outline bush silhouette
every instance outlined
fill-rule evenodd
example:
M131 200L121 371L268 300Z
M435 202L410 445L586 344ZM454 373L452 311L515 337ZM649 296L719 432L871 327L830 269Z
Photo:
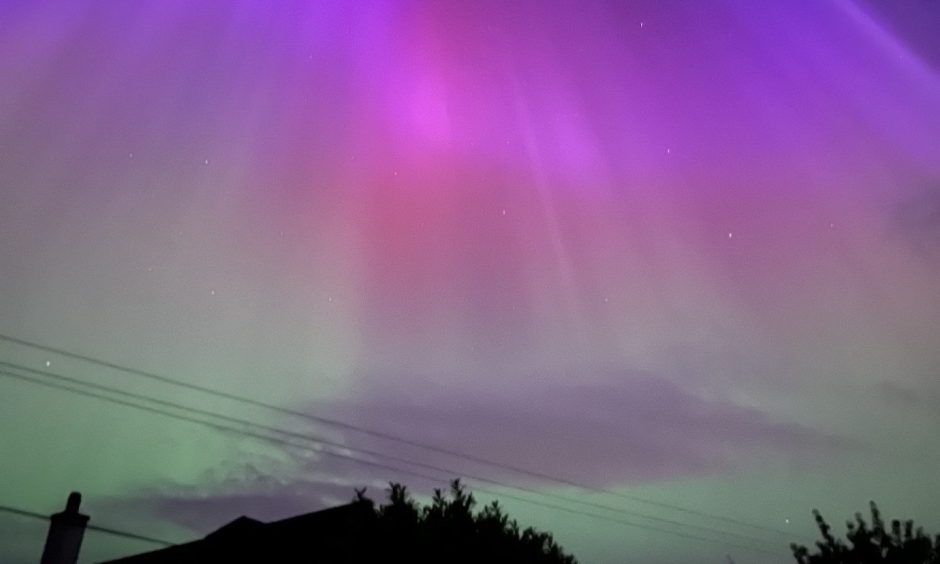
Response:
M823 540L816 542L817 552L811 553L807 547L795 544L790 545L794 556L799 564L876 564L880 563L897 564L940 564L940 534L932 539L919 527L915 529L913 521L892 520L888 530L876 504L870 502L871 521L870 526L858 512L854 521L847 521L847 544L833 536L830 526L816 509L813 513Z
M432 563L447 562L458 564L480 563L547 564L576 564L577 560L563 551L550 534L529 528L521 529L517 522L509 517L495 500L475 513L476 500L459 480L453 480L449 492L436 489L429 505L422 507L411 497L403 484L391 483L388 490L388 503L377 507L372 500L365 496L365 490L357 490L355 501L371 508L373 534L369 557L369 561L382 562Z

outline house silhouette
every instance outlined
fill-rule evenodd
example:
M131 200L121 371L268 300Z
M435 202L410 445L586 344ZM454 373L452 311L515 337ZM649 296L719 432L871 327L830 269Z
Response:
M267 523L245 516L241 516L199 540L109 561L102 564L183 564L213 562L297 562L327 564L357 562L363 540L371 537L374 517L370 503L354 502L348 504Z

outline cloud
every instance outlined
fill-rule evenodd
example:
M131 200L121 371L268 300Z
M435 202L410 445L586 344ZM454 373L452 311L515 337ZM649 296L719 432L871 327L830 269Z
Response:
M924 388L916 389L892 382L885 381L877 385L877 391L884 400L890 404L905 409L916 409L940 416L940 391Z
M556 378L544 377L535 387L471 392L429 387L418 393L375 390L345 401L308 406L311 412L399 436L585 484L602 487L731 473L760 461L805 462L848 447L850 443L792 422L778 421L758 410L718 399L706 399L686 391L669 380L648 374L605 374L605 384L559 385ZM223 479L197 486L162 486L114 502L123 512L170 522L204 534L243 514L262 520L277 519L351 501L355 488L369 486L369 496L378 501L384 497L382 490L390 480L405 483L416 493L426 493L455 477L480 476L527 487L545 486L544 480L350 432L338 435L353 456L362 456L356 449L381 451L400 458L451 470L440 472L398 461L371 459L388 468L364 465L346 459L290 449L289 468L274 478L271 470L259 471L247 460ZM407 470L439 478L436 482L409 474Z
M911 196L902 201L898 207L894 219L897 230L910 246L921 256L931 256L940 259L940 185L934 185L916 192Z
M764 412L723 400L707 399L689 393L667 379L645 374L608 374L603 384L558 385L556 376L529 379L538 383L530 388L468 392L439 388L411 394L386 390L344 402L313 406L316 412L396 435L551 475L601 486L727 473L765 457L792 462L849 446L847 442L792 422L777 421ZM403 452L441 466L479 470L483 468L461 459L403 448ZM387 450L396 446L351 432L344 437L348 446ZM509 478L511 473L496 471L497 478Z
M389 482L407 483L412 491L426 492L446 484L447 477L435 483L417 481L407 474L359 464L350 460L317 454L310 450L285 450L291 461L280 469L269 466L263 469L256 468L250 456L226 469L225 477L220 479L209 478L202 484L165 483L145 488L131 495L116 497L102 504L105 514L122 522L130 520L141 530L146 530L154 523L168 523L187 530L185 537L198 538L243 515L263 521L277 520L346 503L352 500L357 489L367 488L367 495L378 502L384 499L384 492ZM178 534L167 534L164 538L175 538Z

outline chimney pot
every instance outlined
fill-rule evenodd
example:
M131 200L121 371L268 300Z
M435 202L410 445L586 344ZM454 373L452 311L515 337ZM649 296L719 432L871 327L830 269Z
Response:
M70 492L64 511L50 516L50 523L45 545L41 559L41 564L77 564L84 533L89 517L79 512L81 496L78 492Z
M81 494L78 492L71 492L68 497L65 512L72 514L78 513L81 501Z

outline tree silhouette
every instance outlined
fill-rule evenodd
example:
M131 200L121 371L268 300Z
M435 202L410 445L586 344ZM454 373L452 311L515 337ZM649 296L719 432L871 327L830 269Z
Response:
M859 512L855 515L855 521L847 521L847 544L833 536L830 525L826 522L818 510L812 511L823 540L816 542L817 551L813 553L805 546L790 544L793 554L799 564L940 564L940 533L933 540L919 527L915 529L913 521L892 520L887 530L876 503L870 502L871 524L867 523Z
M448 493L436 488L430 503L422 508L411 496L404 485L391 483L388 490L388 503L377 507L365 494L365 490L357 490L355 501L371 508L373 540L364 547L357 547L357 552L368 556L369 561L380 562L432 563L449 562L457 564L484 563L503 564L576 564L577 560L563 551L550 534L529 528L521 529L517 522L509 517L495 500L475 513L476 499L459 480L453 480Z

